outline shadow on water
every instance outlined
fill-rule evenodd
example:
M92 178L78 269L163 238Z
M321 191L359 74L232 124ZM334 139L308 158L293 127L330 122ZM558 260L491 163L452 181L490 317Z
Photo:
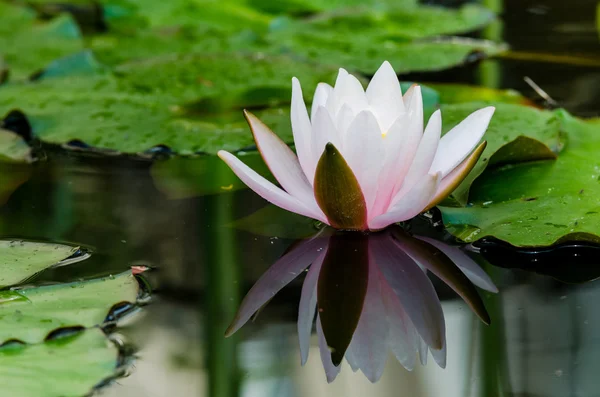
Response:
M156 269L148 274L153 290L153 301L135 321L120 330L139 350L134 372L102 392L107 396L256 396L397 395L399 389L412 396L593 396L599 386L595 373L600 360L600 318L596 303L600 297L599 282L581 283L598 277L598 247L579 247L567 244L540 252L517 250L492 240L478 244L480 254L425 239L437 249L422 249L423 240L414 240L402 234L363 236L352 247L363 246L363 256L351 253L346 237L323 236L321 271L303 272L313 260L304 262L278 291L262 290L264 296L244 312L245 322L261 307L260 313L231 338L223 337L244 296L274 262L305 249L305 242L295 242L296 237L318 232L317 225L267 217L250 229L236 222L264 207L264 201L243 187L215 157L156 162L116 158L97 158L74 154L56 154L48 163L27 166L1 165L0 174L0 233L4 236L75 243L94 252L90 259L67 266L48 269L38 276L37 282L54 282L115 274L138 264ZM599 68L576 63L583 59L597 59L599 46L593 20L595 1L581 0L575 3L506 0L502 26L489 33L504 37L518 55L436 74L406 76L415 81L479 82L490 86L518 88L532 98L537 98L522 77L529 76L560 104L579 115L597 115ZM325 358L329 376L338 372L331 367L330 352L319 352L319 335L335 340L329 344L350 351L352 365L374 376L381 370L384 376L373 386L363 374L354 374L347 363L333 384L327 385L320 354ZM317 310L325 332L304 335L298 344L297 322L300 301L324 293ZM393 261L373 262L370 254L386 252L391 247L395 259L402 258L424 288L402 285L402 277L392 277ZM478 293L464 280L484 273L466 271L460 266L473 260L482 266L502 293ZM393 303L396 316L385 310L361 326L360 315L365 300ZM445 363L445 371L435 365L415 366L411 373L401 368L433 346L435 361ZM352 262L362 257L362 278L340 279L344 269L340 258ZM460 300L456 292L482 316L488 313L492 324L486 327ZM382 337L376 324L397 319L394 331ZM345 329L359 329L364 343L353 346ZM440 251L453 260L447 261L416 259ZM443 324L445 343L440 345L429 329L439 330ZM370 351L378 351L377 362L365 359ZM380 280L379 293L373 293L372 279ZM565 55L551 61L538 54ZM431 270L426 278L415 262ZM303 314L304 330L308 329L309 312ZM391 350L397 360L382 360ZM308 291L307 282L316 283Z

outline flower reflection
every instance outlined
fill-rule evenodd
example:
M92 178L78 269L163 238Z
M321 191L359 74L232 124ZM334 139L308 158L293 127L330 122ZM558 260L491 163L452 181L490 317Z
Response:
M425 366L429 350L438 365L443 368L446 364L446 349L445 322L440 301L426 271L433 273L459 294L484 323L489 323L490 319L475 286L493 292L498 290L484 271L460 249L425 237L412 237L400 228L394 228L378 233L335 233L327 230L295 246L283 256L259 279L246 296L226 335L233 334L280 290L310 266L303 284L299 308L298 328L302 365L308 360L309 342L315 317L321 357L328 381L334 381L340 370L340 364L344 357L354 371L361 370L370 381L375 382L382 376L389 350L408 371L414 368L418 352L421 364Z

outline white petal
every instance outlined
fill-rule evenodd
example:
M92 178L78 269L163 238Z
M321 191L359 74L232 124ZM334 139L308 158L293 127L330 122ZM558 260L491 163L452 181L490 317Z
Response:
M272 298L278 292L307 268L322 252L327 245L328 239L323 237L317 236L303 243L283 256L270 267L253 286L243 300L237 313L235 318L227 331L227 335L231 335L247 322L254 313Z
M381 160L383 156L381 129L375 117L370 111L366 110L359 113L352 122L345 137L343 155L348 164L357 178L365 199L368 208L371 208L376 196L377 191L379 170L382 164Z
M219 151L218 155L246 185L256 193L266 200L277 206L294 213L320 220L327 223L327 219L323 217L289 194L273 184L257 173L232 154L225 151Z
M428 172L435 157L440 139L442 122L441 119L441 113L438 109L432 115L428 123L412 163L400 188L393 199L391 205L394 206L403 196L407 192L415 186L417 182L421 181Z
M420 86L416 84L412 84L403 96L403 100L405 107L405 111L410 111L413 103L413 96L417 89L420 90Z
M298 326L299 341L301 356L301 364L304 365L308 358L310 343L310 338L312 331L312 327L316 311L317 299L317 282L322 263L325 257L326 251L323 251L311 266L305 278L302 289L299 307Z
M322 329L321 322L319 316L317 316L317 331L319 343L319 346L322 363L324 367L328 383L333 382L339 373L342 365L336 367L333 363L331 357L331 352L325 340L324 334Z
M390 236L386 234L379 234L370 236L369 247L378 265L388 284L394 292L420 335L429 346L441 348L445 340L445 323L440 301L432 284L426 275L412 259L394 243Z
M471 282L480 288L492 292L497 293L498 289L489 276L477 263L458 247L449 245L428 237L419 236L418 239L425 241L439 249L451 259L467 277Z
M334 144L338 149L340 145L340 141L338 137L337 130L330 114L324 106L318 106L312 125L312 158L311 163L315 165L312 168L313 172L312 175L307 176L312 185L314 181L314 173L318 162L323 153L326 144L330 142Z
M343 104L341 108L337 115L336 122L337 129L338 135L342 144L342 146L338 149L343 152L343 145L345 137L351 124L355 117L355 115L349 105Z
M329 84L323 83L318 83L313 99L311 111L311 120L313 120L315 116L316 110L319 106L326 106L327 101L329 96L334 89Z
M291 116L291 123L296 151L301 165L307 177L312 173L314 175L314 169L311 170L310 165L311 153L310 149L311 129L311 125L305 103L303 97L302 91L299 80L294 77L292 80Z
M403 196L401 200L392 207L385 213L369 220L369 228L372 230L379 230L393 223L401 222L412 218L422 212L426 207L430 201L438 186L441 174L433 175L428 174L420 181L408 192Z
M405 107L399 82L396 74L389 62L385 61L376 72L366 90L366 94L369 104L376 114L381 127L383 131L387 131L395 120L405 111Z
M383 373L388 353L388 337L389 331L386 311L383 300L381 286L381 275L379 270L374 263L370 263L369 268L367 292L365 297L364 306L360 319L352 339L349 349L352 349L352 353L357 366L361 369L365 376L373 383L378 381Z
M431 168L431 172L436 172L441 171L444 177L449 173L457 166L473 151L480 141L485 133L495 109L494 107L487 107L476 111L471 114L441 138L437 152Z
M356 77L347 73L344 69L340 69L332 95L329 98L326 106L334 118L340 110L343 104L348 104L355 114L368 107L368 102L363 87Z
M313 190L305 176L297 157L287 145L253 114L245 111L244 112L253 133L256 144L265 162L274 176L288 193L299 200L316 213L322 212L318 206L314 197Z

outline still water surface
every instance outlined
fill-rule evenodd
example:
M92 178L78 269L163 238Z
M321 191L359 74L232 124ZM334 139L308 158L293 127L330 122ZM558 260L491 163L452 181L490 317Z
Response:
M153 302L119 330L127 341L138 348L138 358L129 376L101 391L103 396L215 396L437 396L600 396L600 380L597 375L600 360L600 282L570 284L533 272L515 269L514 259L490 258L498 267L476 257L500 289L500 294L480 293L492 319L490 327L482 324L460 298L438 280L434 280L446 320L448 355L447 369L441 369L432 362L409 373L390 356L382 379L373 385L360 373L353 373L345 362L337 380L328 386L319 356L317 339L313 336L308 362L301 368L296 323L303 275L284 288L256 318L230 339L222 336L249 287L291 246L297 226L259 226L254 233L231 227L231 223L265 206L265 202L249 191L230 187L228 171L215 159L181 160L179 165L114 158L99 158L65 153L53 155L49 162L26 166L0 166L0 231L2 236L72 242L94 250L91 259L70 266L46 270L39 280L50 282L94 277L124 271L137 263L155 268L148 276L154 288ZM555 1L540 2L511 0L505 3L504 24L494 34L505 38L515 50L579 57L597 57L600 49L593 19L595 2L583 0L566 4ZM598 115L600 74L597 68L566 63L528 62L514 60L491 61L474 69L458 69L438 75L412 76L422 80L475 81L492 86L518 88L535 99L533 92L521 80L528 75L569 111L585 116ZM565 254L549 264L572 282L583 270ZM594 278L593 265L588 260L584 279ZM281 236L265 235L264 230L276 230Z

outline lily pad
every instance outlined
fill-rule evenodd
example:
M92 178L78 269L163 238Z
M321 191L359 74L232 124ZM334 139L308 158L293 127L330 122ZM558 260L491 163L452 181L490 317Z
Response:
M494 17L488 10L478 7L466 6L457 11L428 7L421 7L417 9L397 10L384 14L369 12L333 14L326 18L317 18L313 21L281 23L281 27L274 28L269 37L272 43L322 63L358 70L367 74L373 74L381 64L381 58L390 61L398 73L404 73L418 71L435 71L465 63L483 56L494 55L506 49L504 45L488 41L453 37L437 37L443 34L461 33L482 27ZM356 34L355 28L361 26L360 36ZM470 56L475 53L480 55Z
M566 136L567 144L556 160L504 165L498 168L487 170L472 186L467 207L459 208L441 207L444 222L451 234L468 243L491 236L519 247L530 246L546 246L558 242L584 240L600 243L600 165L597 154L600 149L600 120L583 121L561 110L553 113L547 112L559 122L559 128Z
M561 133L561 123L554 113L540 110L531 107L501 103L494 103L496 110L488 129L483 139L488 142L487 146L480 159L472 171L452 195L457 202L462 204L466 203L470 186L477 177L484 171L487 166L545 159L554 159L563 146L563 137ZM472 102L463 104L441 105L444 131L447 132L474 111L487 105L485 102Z
M37 23L29 10L4 3L0 3L0 25L4 25L0 30L0 54L4 59L12 79L21 79L45 67L54 60L83 49L83 40L78 27L73 18L68 15L62 15L46 23Z
M112 306L118 303L125 302L136 302L139 290L138 283L130 270L116 276L102 278L86 281L38 287L30 287L5 291L0 291L0 320L2 324L0 331L0 342L14 339L27 343L37 343L43 340L53 330L64 327L90 327L103 324Z
M417 0L245 0L246 3L254 8L273 14L303 15L330 10L360 7L367 7L382 10L392 8L407 8L414 7L418 4Z
M0 287L13 285L25 280L44 269L57 264L76 253L79 248L67 245L51 243L34 242L15 240L0 240ZM79 260L85 259L87 257L82 255Z
M503 90L471 85L448 83L427 83L427 86L438 94L440 102L444 104L451 104L471 102L481 102L494 104L499 103L506 103L533 106L532 102L517 91L513 90Z
M79 333L32 345L11 344L0 347L0 381L3 393L8 396L31 397L78 397L86 395L97 385L104 380L113 376L117 369L119 353L118 349L113 343L109 341L100 329L94 328Z

